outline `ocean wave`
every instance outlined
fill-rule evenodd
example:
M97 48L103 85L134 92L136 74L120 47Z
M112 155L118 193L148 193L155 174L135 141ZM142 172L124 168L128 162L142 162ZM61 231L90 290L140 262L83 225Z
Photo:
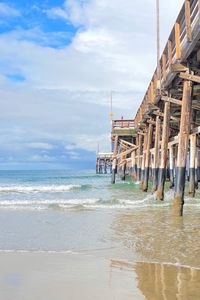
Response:
M0 186L0 193L31 193L50 192L66 192L71 190L82 189L82 190L90 188L90 185L83 185L73 184L69 184L67 185L39 185L25 186L21 185L15 186Z
M126 199L128 200L113 199L105 200L97 198L74 199L42 200L4 200L0 201L0 209L18 209L41 210L45 210L49 209L54 210L69 210L73 209L77 210L86 209L129 209L154 207L155 208L162 206L169 206L169 203L160 203L152 201L152 197L146 197L145 199L139 200L132 200Z

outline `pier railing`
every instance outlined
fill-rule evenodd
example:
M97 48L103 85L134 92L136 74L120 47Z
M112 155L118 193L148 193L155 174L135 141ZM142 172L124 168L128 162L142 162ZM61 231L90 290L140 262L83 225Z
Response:
M111 152L107 153L97 153L97 158L102 159L112 159L113 153Z
M186 0L177 19L169 37L160 60L160 70L156 69L154 73L145 95L138 111L135 117L135 127L138 127L139 123L142 119L145 112L148 111L149 104L155 104L159 98L160 92L163 88L168 86L174 78L179 70L184 67L184 62L186 62L188 57L196 44L197 39L200 33L200 0Z
M116 120L112 121L112 129L121 128L134 128L134 121L132 120L124 120L120 119L122 120Z

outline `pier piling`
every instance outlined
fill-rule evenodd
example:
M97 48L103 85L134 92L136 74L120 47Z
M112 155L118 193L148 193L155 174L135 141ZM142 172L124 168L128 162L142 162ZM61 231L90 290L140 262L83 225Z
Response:
M158 185L156 196L157 200L163 200L164 198L164 190L166 175L167 158L169 131L170 111L170 104L169 102L165 102L164 107L164 116L162 132L162 136L161 153L161 158L159 170Z
M149 124L147 136L146 154L145 163L144 176L143 181L143 185L142 187L143 191L147 192L148 188L149 173L150 163L150 159L151 155L150 151L152 142L152 138L153 126L152 124Z
M181 117L178 148L177 167L176 182L174 200L174 213L179 216L183 216L184 195L185 183L186 163L188 147L191 119L192 99L191 94L192 96L192 85L190 81L186 80L184 80L183 87L183 94L181 112Z
M189 178L189 192L190 196L194 197L195 196L195 192L196 188L195 184L197 180L195 164L196 160L196 134L192 134L190 138L190 161Z
M153 177L153 192L157 191L158 183L159 165L159 156L160 150L159 152L160 146L160 117L158 116L156 116L156 124L155 137L154 148L153 165L152 173Z

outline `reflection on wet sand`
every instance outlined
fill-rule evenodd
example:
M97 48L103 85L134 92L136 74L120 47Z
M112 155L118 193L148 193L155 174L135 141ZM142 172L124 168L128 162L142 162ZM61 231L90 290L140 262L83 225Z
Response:
M167 264L150 263L142 262L136 263L132 263L124 261L111 260L111 267L117 267L121 269L133 269L136 274L138 283L138 287L144 296L144 300L196 300L200 299L200 269L198 269L187 267L183 267Z
M174 264L177 263L183 265L200 268L200 217L199 219L200 212L193 210L190 214L189 212L182 218L177 218L171 215L169 210L159 208L159 209L144 210L140 209L125 213L118 213L115 217L112 227L113 231L113 237L117 242L121 242L125 248L129 250L131 255L122 258L134 259L134 254L135 252L141 261L152 261L160 263L170 263Z

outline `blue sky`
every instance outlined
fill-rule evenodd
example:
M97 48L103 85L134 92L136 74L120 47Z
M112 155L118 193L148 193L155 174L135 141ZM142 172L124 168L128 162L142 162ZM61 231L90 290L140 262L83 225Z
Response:
M38 43L43 46L59 48L60 47L66 47L72 40L77 31L81 27L72 25L70 21L66 21L66 19L62 18L52 18L48 16L48 11L56 7L63 7L64 1L7 1L5 2L1 2L2 11L0 33L4 34L14 30L19 30L30 31L34 29L39 33L40 32L45 38L40 37L38 33L34 36L30 34L30 36L26 35L25 39ZM3 5L4 7L4 13L3 13ZM8 12L6 14L6 7ZM8 13L10 8L10 14Z
M117 118L122 117L133 118L142 99L156 63L155 22L155 0L136 1L104 0L62 0L40 1L0 0L0 93L1 117L0 137L1 141L0 152L0 169L53 169L90 168L95 167L95 153L99 142L101 151L110 151L110 134L109 103L110 91L113 90L114 111ZM179 0L161 1L161 30L163 47L183 1Z

